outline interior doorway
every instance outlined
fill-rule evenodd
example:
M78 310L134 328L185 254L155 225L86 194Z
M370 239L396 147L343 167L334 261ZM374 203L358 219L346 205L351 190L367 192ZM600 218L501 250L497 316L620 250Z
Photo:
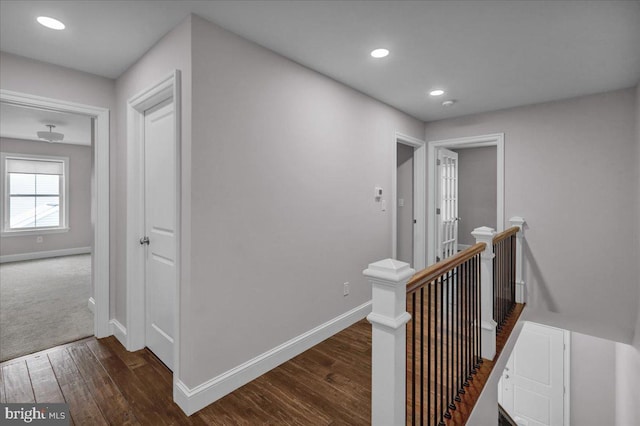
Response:
M438 242L442 234L438 232L438 210L440 202L438 198L441 191L439 187L442 183L440 174L442 170L438 164L438 155L440 148L458 152L465 149L487 147L495 147L495 163L496 187L495 228L496 232L504 231L504 134L494 134L443 140L433 141L428 142L427 149L427 195L427 264L431 265L437 261L439 246ZM454 228L458 227L460 222L465 221L465 217L457 214L451 217L455 220Z
M3 107L7 106L35 111L45 111L70 116L78 116L90 123L89 135L93 143L93 148L88 160L90 169L89 182L85 182L90 188L90 232L92 239L89 247L80 247L82 253L92 253L89 263L91 284L93 289L92 295L82 303L93 311L90 316L92 333L97 337L105 337L111 334L109 322L109 113L108 109L0 89L0 103ZM41 213L47 215L41 217L52 223L58 223L57 229L50 228L51 235L65 231L69 227L64 214L56 213L65 203L64 190L64 176L60 174L65 172L65 158L52 159L45 170L40 167L33 169L31 174L50 176L40 178L51 184L54 180L51 176L57 176L58 185L48 185L47 194L39 194L37 190L32 194L16 194L16 196L38 197L44 195L42 206L36 208L36 217ZM67 255L78 254L74 250L50 253L46 255ZM27 164L17 162L10 167L27 167ZM38 237L34 235L34 242L39 243ZM38 175L33 178L38 180ZM5 208L7 204L3 201Z
M497 196L497 185L496 146L487 146L485 147L471 147L451 150L457 153L458 159L458 193L457 212L458 250L463 250L475 244L475 239L471 234L474 229L481 226L486 226L497 229L497 214L496 210Z
M414 184L413 180L414 158L414 147L399 143L397 145L397 235L397 252L396 259L414 265L413 231L414 225Z
M426 189L425 185L426 159L426 145L424 141L405 135L397 133L395 137L395 143L392 177L392 201L391 205L392 219L392 258L407 262L417 271L426 268Z

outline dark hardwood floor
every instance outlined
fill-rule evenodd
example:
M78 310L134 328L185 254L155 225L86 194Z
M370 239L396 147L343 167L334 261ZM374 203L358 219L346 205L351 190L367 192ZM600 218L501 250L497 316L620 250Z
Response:
M187 417L172 400L172 374L148 349L128 353L114 337L102 339L88 338L0 364L0 402L68 402L73 425L349 425L370 425L371 404L371 325L362 320L191 416ZM464 425L495 363L485 360L450 420L444 421L448 425ZM524 306L518 304L498 337L497 348L500 353Z
M148 349L128 353L114 337L102 339L88 338L0 364L0 402L65 402L69 404L73 424L79 425L366 425L370 423L371 385L371 325L363 320L255 380L188 418L172 400L172 374Z

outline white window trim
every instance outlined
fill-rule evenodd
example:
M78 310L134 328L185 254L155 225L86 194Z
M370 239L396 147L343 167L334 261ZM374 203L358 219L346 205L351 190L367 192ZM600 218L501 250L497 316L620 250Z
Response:
M0 179L2 183L0 186L0 197L3 201L4 208L0 212L0 221L1 227L0 234L3 237L63 233L70 231L69 224L69 157L54 156L48 155L39 155L3 152L0 155ZM9 204L8 199L9 193L8 182L5 172L7 158L12 159L38 160L49 161L58 161L63 163L63 172L62 179L63 193L61 194L63 209L61 213L61 225L57 227L47 227L13 230L8 229L9 213Z

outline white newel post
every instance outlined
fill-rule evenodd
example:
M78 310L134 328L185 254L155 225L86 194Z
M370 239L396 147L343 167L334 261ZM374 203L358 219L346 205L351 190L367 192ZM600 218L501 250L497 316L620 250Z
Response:
M494 301L493 288L493 259L495 256L493 249L493 238L496 233L493 228L487 227L478 227L471 233L475 238L477 243L486 243L486 248L481 254L481 339L482 351L481 355L483 359L493 360L496 353L496 328L497 324L493 318L493 305Z
M526 289L523 274L523 250L524 228L525 219L521 217L515 216L509 219L509 221L512 227L515 226L520 229L516 235L516 301L518 303L525 303L526 299Z
M368 278L372 285L372 312L366 317L372 325L372 426L405 426L406 324L412 316L406 311L406 284L415 272L407 263L391 259L386 259L369 265L362 273Z

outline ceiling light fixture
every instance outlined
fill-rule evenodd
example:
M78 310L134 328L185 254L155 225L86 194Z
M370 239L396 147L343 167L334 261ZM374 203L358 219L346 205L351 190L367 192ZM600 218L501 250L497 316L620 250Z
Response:
M41 139L48 141L50 143L62 141L64 137L64 134L56 132L54 132L51 130L57 126L51 124L47 124L46 127L49 127L49 131L38 131L37 134L38 138Z
M389 49L379 48L371 51L370 55L374 58L383 58L389 55Z
M58 30L62 30L66 28L65 24L58 20L54 18L44 16L41 16L37 17L37 22L46 27L51 29Z
M444 90L440 89L435 89L429 92L430 97L431 96L440 96L444 94L445 92Z
M443 101L442 104L443 107L449 107L454 105L456 101L454 100L445 100L447 101Z

